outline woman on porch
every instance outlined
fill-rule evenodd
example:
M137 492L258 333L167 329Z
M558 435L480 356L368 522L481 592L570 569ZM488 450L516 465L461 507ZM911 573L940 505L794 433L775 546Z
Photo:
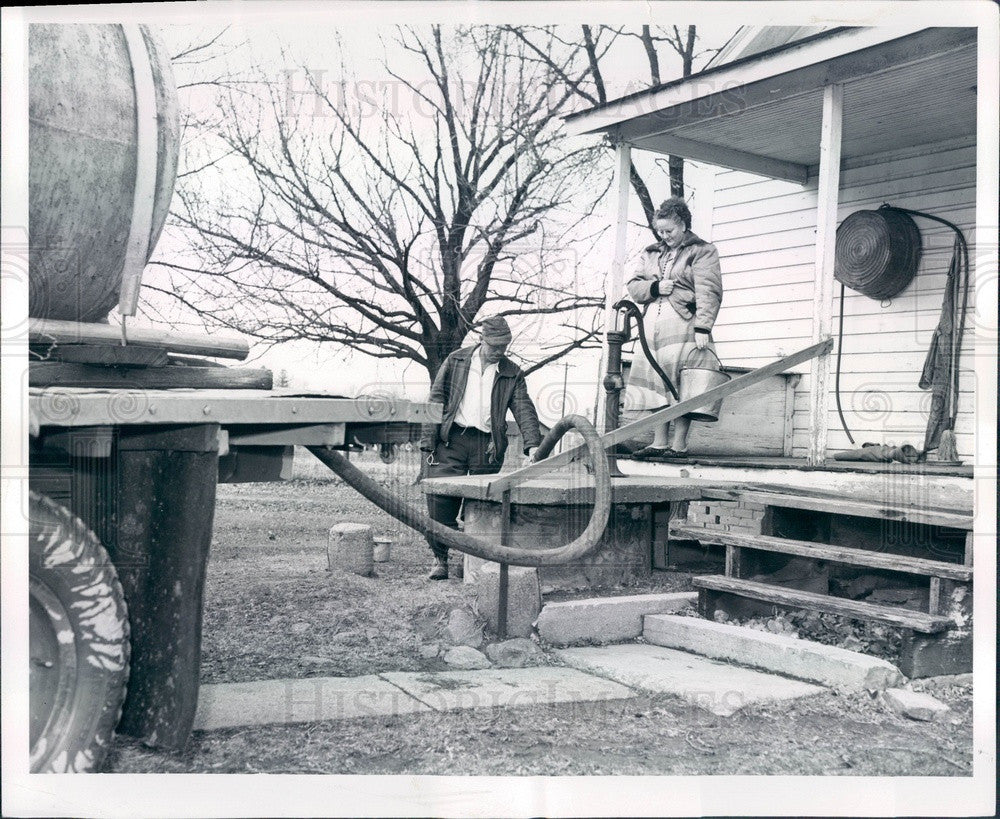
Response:
M721 273L717 248L691 232L691 212L682 198L672 196L658 207L654 220L654 228L661 241L644 248L635 273L626 285L629 296L636 304L645 305L645 325L649 347L657 362L675 386L679 385L682 365L693 350L714 349L711 333L722 301ZM637 355L633 364L626 389L626 405L632 410L658 410L672 403L669 391L644 355ZM683 417L655 428L652 444L634 453L633 457L639 459L671 458L686 453L690 419Z

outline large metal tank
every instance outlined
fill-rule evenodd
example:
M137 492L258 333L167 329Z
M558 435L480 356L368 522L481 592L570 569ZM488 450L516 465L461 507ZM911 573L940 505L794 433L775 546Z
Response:
M30 317L101 322L118 302L124 274L130 288L138 287L138 276L154 248L167 215L176 175L179 140L177 95L169 58L160 41L146 26L33 24L29 28L29 157Z

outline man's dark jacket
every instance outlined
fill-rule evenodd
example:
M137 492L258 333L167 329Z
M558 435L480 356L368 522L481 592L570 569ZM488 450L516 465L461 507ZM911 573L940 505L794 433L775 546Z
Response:
M541 441L537 413L529 396L522 371L506 357L500 357L491 395L491 446L497 463L502 463L507 446L506 419L508 408L512 411L521 434L525 453ZM446 442L465 391L472 356L480 348L476 345L455 351L446 358L439 369L430 391L429 401L444 404L441 424L424 424L422 431L421 450L433 451L439 440Z

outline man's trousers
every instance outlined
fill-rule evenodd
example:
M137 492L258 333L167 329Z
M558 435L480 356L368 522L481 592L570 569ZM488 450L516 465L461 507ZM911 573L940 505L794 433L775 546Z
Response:
M427 478L436 477L493 474L499 471L501 464L493 460L492 453L487 453L492 436L478 429L452 424L447 442L438 441L433 454L433 463L425 466L423 474ZM427 496L428 513L431 519L457 530L457 519L462 503L462 497L433 494ZM447 560L448 546L429 535L427 539L435 558Z

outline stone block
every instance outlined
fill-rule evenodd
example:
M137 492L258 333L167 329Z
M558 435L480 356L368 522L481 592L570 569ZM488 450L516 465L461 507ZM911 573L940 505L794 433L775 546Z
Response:
M948 706L928 694L897 688L891 688L884 691L882 697L885 704L895 712L914 720L925 721L932 721L940 718L947 714L950 710Z
M328 568L332 570L337 569L369 577L373 571L373 549L372 526L346 522L337 524L329 529L327 546Z
M541 609L541 593L537 569L527 567L518 567L510 566L508 576L507 635L514 637L527 637L532 634L535 621ZM481 616L486 618L489 629L495 633L498 626L500 566L494 563L484 563L476 573L477 599L477 608Z
M443 656L444 662L455 668L463 670L477 670L490 668L491 664L487 657L481 652L469 646L457 646L447 650Z
M540 637L547 642L556 645L622 642L641 637L644 615L676 612L694 604L697 596L695 592L637 595L546 603L539 616L537 626Z
M899 670L887 661L866 655L793 637L695 618L666 615L646 616L643 637L648 643L692 652L716 659L762 669L844 690L879 690L902 684L904 679Z
M688 653L647 644L627 644L601 647L568 648L556 650L556 655L568 665L609 678L625 685L654 692L675 694L695 707L702 708L720 716L729 716L744 706L757 702L773 702L821 693L823 689L812 684L718 662Z
M648 577L652 570L650 535L652 524L652 506L645 503L617 503L613 505L608 524L596 548L588 555L570 564L542 567L537 570L543 592L619 586ZM572 504L554 505L518 503L512 508L512 542L521 547L542 550L554 548L570 542L580 535L589 520L592 507ZM466 533L495 541L500 531L500 504L466 499L464 511ZM487 561L467 556L465 564L467 582L472 582Z

